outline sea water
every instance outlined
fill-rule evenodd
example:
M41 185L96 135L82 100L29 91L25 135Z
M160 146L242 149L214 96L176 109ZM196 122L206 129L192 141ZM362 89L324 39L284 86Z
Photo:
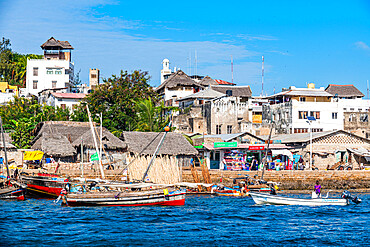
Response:
M239 198L208 196L187 196L185 206L175 207L65 207L56 204L51 200L41 200L31 199L21 202L0 201L1 214L0 221L0 246L178 246L370 246L370 194L357 194L364 200L360 205L311 207L307 206L256 206L251 198ZM305 195L290 195L300 197Z

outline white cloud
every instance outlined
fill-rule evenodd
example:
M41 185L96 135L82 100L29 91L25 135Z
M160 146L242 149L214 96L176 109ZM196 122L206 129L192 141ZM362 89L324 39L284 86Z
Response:
M232 43L219 41L187 41L175 42L168 37L156 38L148 37L144 29L149 26L159 28L166 28L167 22L153 22L149 24L133 20L126 20L121 17L113 17L95 12L93 4L88 1L80 1L72 8L67 4L60 6L54 6L42 1L30 2L22 0L22 4L15 4L8 9L6 16L0 20L1 31L5 37L11 39L13 50L22 53L34 53L41 54L40 45L52 36L61 40L68 40L75 49L71 57L75 63L76 70L81 69L81 77L83 82L87 82L89 68L99 68L103 77L108 77L114 74L118 74L121 69L131 71L135 69L140 69L148 71L152 77L151 84L158 85L162 59L166 58L170 59L171 67L179 67L187 73L189 72L189 57L192 56L192 72L194 72L194 54L197 50L198 74L207 74L221 79L228 80L230 63L230 55L233 55L234 60L240 63L246 58L258 55L258 53L247 49L244 45L237 45ZM244 74L253 75L251 65L240 67ZM98 5L111 4L112 2L99 1ZM17 18L13 17L17 12ZM236 68L240 65L235 64Z
M354 44L357 48L365 50L370 50L370 48L365 42L359 41L357 42L354 43Z

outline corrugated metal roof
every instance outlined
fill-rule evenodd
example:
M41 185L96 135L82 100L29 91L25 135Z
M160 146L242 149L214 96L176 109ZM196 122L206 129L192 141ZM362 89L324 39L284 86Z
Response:
M178 101L180 101L188 99L202 98L207 99L211 99L220 97L225 96L227 95L222 93L221 93L210 88L207 89L196 93L195 93L185 97L179 99Z
M310 140L310 133L294 133L292 134L286 134L273 136L272 135L271 140L281 140L282 143L296 143L309 142ZM313 132L312 135L312 139L314 139L329 135L335 133L339 131L326 131L324 132Z
M274 98L280 96L308 96L327 97L332 97L333 95L329 93L324 90L318 89L308 89L302 88L304 89L293 89L286 91L280 92L276 94L266 97L269 98Z

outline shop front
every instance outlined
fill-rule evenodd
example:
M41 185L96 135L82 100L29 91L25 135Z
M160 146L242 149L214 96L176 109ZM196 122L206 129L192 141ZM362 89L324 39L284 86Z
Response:
M233 170L237 171L244 170L248 171L261 169L262 158L264 157L267 144L239 144L236 142L216 142L212 144L203 144L204 155L209 169ZM282 144L271 144L269 148L273 150L280 150L286 148L286 146Z

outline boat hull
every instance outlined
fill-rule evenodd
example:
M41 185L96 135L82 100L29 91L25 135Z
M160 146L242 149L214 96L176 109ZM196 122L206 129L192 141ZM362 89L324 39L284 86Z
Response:
M5 189L0 189L0 200L18 200L22 201L25 200L25 189L21 188L3 188Z
M65 185L68 181L67 179L61 178L55 175L39 174L41 175L35 176L26 176L22 177L23 181L27 184L27 196L33 197L36 198L56 198L60 195L61 191L65 186Z
M86 197L86 194L67 194L66 199L66 204L69 206L183 206L185 203L185 199L186 191L176 191L166 195L162 193L151 193L145 194L135 193L135 195L130 195L116 196L113 194L109 195L106 197L98 197L93 195L89 197Z
M344 206L349 204L349 200L348 199L338 198L323 198L309 199L295 198L291 198L280 196L253 192L249 192L249 194L252 198L256 204L281 205L292 205L315 206L327 206L331 205Z

